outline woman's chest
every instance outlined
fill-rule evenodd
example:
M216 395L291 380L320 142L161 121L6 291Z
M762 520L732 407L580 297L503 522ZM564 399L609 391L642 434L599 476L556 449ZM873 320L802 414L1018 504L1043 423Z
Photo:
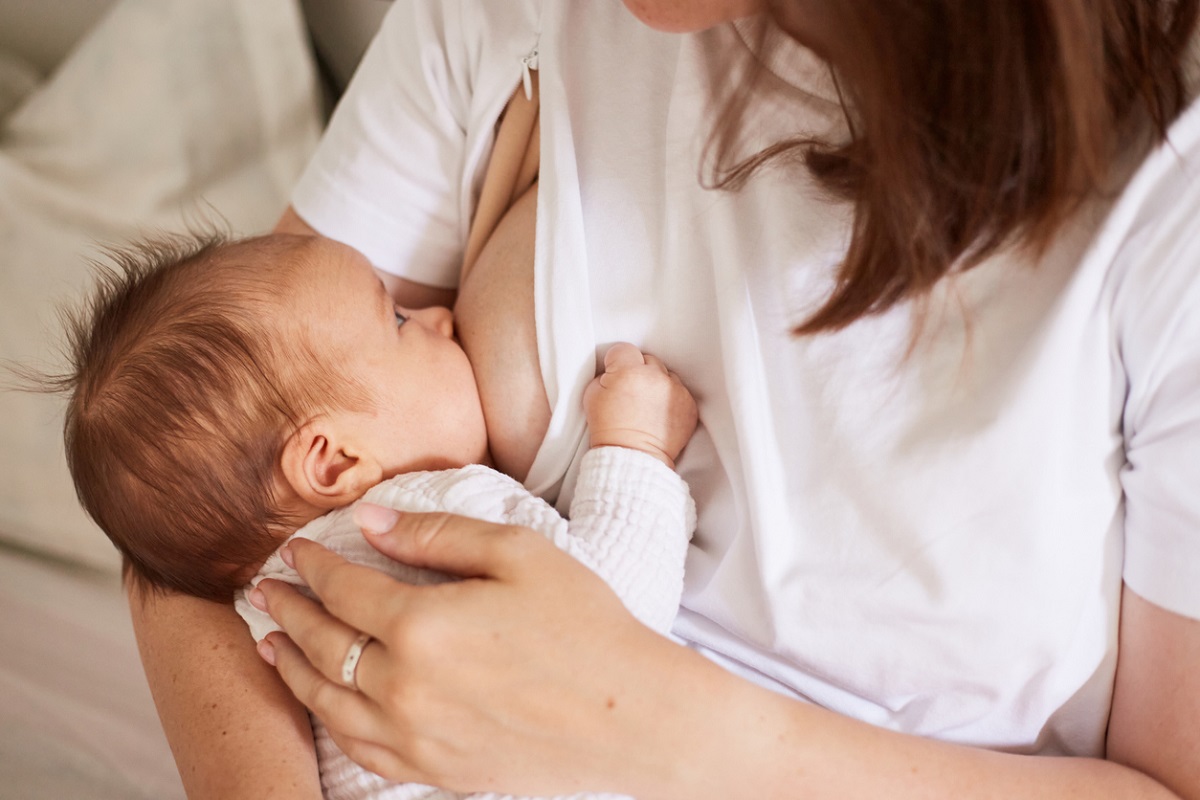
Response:
M585 301L594 345L627 339L664 358L698 397L702 427L679 461L701 513L687 567L684 636L729 653L819 702L888 724L934 732L960 726L964 736L984 738L1006 725L1033 730L1085 683L1104 695L1120 581L1123 447L1121 419L1125 382L1107 311L1103 269L1080 267L1086 236L1037 267L1013 259L986 265L940 287L928 301L862 320L844 331L800 339L790 329L827 294L847 228L835 205L784 201L784 193L750 186L738 197L678 194L652 227L631 207L586 229L587 278L557 288ZM1024 691L1036 698L1026 719L996 720L996 697ZM613 209L618 190L581 202ZM621 231L639 230L635 242L617 240ZM923 698L905 709L903 698Z
M461 286L455 310L457 334L473 366L487 425L491 454L497 468L521 481L525 478L545 434L550 415L539 363L534 311L534 272L537 190L536 185L510 208L488 239Z

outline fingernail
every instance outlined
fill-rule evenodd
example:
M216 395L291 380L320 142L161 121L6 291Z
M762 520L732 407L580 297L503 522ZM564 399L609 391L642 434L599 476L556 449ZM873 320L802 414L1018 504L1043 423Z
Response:
M367 503L361 503L356 508L353 517L355 522L366 531L375 534L382 534L391 530L396 524L400 517L399 512L385 507Z
M272 666L276 665L275 647L267 640L263 638L257 645L257 650L259 654L266 662Z
M263 612L267 612L267 603L265 595L259 588L255 587L248 595L249 602L256 608Z
M294 569L295 568L294 557L289 547L285 546L278 553L287 566Z

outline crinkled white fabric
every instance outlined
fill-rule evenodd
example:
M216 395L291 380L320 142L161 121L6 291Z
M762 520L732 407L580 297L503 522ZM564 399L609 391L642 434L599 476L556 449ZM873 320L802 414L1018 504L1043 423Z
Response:
M409 512L445 512L534 529L591 568L613 588L629 610L645 624L665 634L674 619L682 589L686 545L695 526L695 510L686 485L676 473L651 456L625 448L593 448L584 459L569 523L550 505L526 491L519 482L479 464L456 470L404 474L375 486L360 500ZM329 800L462 800L504 800L510 796L487 793L466 795L417 784L393 784L351 762L333 742L323 724L312 717L324 796ZM450 580L443 574L398 563L380 554L367 542L352 517L356 503L316 519L291 536L312 539L353 562L373 567L409 584L422 585ZM247 622L256 641L278 627L269 616L250 605L242 591L237 596L234 607ZM268 577L306 588L299 576L275 553L265 563L251 585ZM593 800L617 796L587 794L572 797Z
M826 297L849 235L852 209L832 201L802 168L779 165L759 172L738 192L706 191L697 178L720 95L739 81L728 55L744 49L737 27L676 36L647 29L617 3L414 1L395 5L292 199L302 216L320 231L373 253L378 265L417 280L452 284L496 115L519 80L521 55L538 47L542 141L535 276L538 351L554 415L528 484L569 500L585 425L579 399L595 368L595 354L614 341L629 341L664 359L697 396L703 425L678 463L701 509L676 634L725 666L767 686L889 729L1014 752L1102 755L1116 660L1119 599L1124 581L1154 604L1200 619L1200 224L1200 108L1190 108L1128 186L1088 204L1035 265L1027 253L1007 252L941 283L928 299L919 346L908 352L920 306L904 304L828 335L797 338L789 330ZM802 132L837 134L843 116L822 64L795 48L772 62L747 133L746 150Z

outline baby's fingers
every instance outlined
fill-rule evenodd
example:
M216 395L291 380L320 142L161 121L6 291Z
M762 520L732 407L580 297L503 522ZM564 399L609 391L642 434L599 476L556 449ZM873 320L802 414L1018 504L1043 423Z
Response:
M613 345L606 353L604 359L605 371L609 372L632 367L641 366L648 363L642 352L635 346L629 343L622 342Z
M648 354L643 354L644 362L646 365L654 367L660 370L664 373L668 374L674 377L674 373L671 373L663 361L655 356Z

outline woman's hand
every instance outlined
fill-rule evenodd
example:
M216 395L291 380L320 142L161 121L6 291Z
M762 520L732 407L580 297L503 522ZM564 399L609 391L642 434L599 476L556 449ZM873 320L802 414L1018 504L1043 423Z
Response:
M279 582L262 581L258 598L289 635L271 634L261 649L299 698L326 722L335 740L352 759L393 780L428 783L462 791L489 790L535 794L563 794L587 790L652 795L651 786L680 785L671 772L686 763L688 715L696 696L687 685L685 662L707 676L716 668L635 622L606 583L533 531L440 514L403 515L370 506L358 521L385 534L367 534L379 550L399 561L461 575L463 581L420 587L400 583L370 568L353 565L314 543L299 539L289 545L292 563L329 611ZM356 674L358 692L341 684L342 660L360 630L374 637L363 652Z
M400 583L370 568L354 565L303 539L290 545L294 565L332 613L276 581L261 582L268 610L290 635L271 634L268 656L297 697L325 721L339 745L357 762L395 780L428 783L462 791L491 790L540 795L609 790L650 798L894 797L1165 798L1195 797L1195 670L1188 672L1200 634L1195 623L1144 604L1123 623L1122 638L1147 650L1147 658L1135 663L1125 651L1113 723L1121 735L1109 743L1114 755L1147 771L1096 759L1022 756L966 747L889 731L757 688L637 624L600 579L532 531L438 514L358 521L386 534L367 534L379 550L401 561L465 576L460 582L418 588ZM373 636L357 669L358 692L339 684L342 659L360 630ZM1163 654L1183 657L1163 672ZM1145 686L1135 679L1149 676L1164 680ZM1172 703L1184 711L1157 714Z

